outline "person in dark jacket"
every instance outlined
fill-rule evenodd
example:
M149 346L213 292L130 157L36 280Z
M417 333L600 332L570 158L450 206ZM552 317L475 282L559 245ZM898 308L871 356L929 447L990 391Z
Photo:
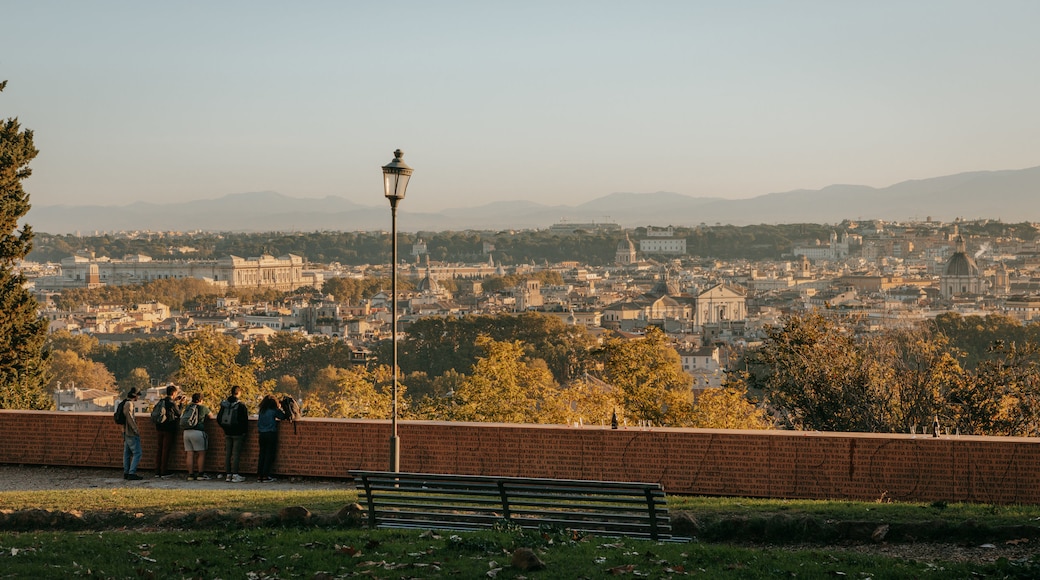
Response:
M286 415L280 408L278 400L272 395L266 395L259 406L257 426L259 446L258 473L258 481L262 483L276 481L271 475L277 450L278 432L278 421L286 419Z
M248 425L248 408L238 399L242 389L238 386L233 386L228 398L222 401L217 416L217 422L225 433L225 481L233 483L240 483L245 481L244 477L240 475L239 469L241 452L245 438Z
M167 466L170 452L176 444L176 437L179 419L183 408L183 397L178 386L171 383L166 386L166 395L156 403L157 407L161 405L164 411L161 416L162 422L155 422L157 434L156 461L156 470L155 477L165 478L170 476ZM158 412L153 411L153 419L161 415Z

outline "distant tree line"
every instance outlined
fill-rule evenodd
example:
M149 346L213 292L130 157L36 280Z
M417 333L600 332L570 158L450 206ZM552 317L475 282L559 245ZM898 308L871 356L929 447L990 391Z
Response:
M265 254L279 255L296 254L313 263L338 263L349 265L388 263L390 250L389 234L385 232L327 232L269 233L204 233L192 235L145 235L132 239L110 235L88 236L37 234L36 244L27 259L42 262L56 262L79 251L92 252L99 257L122 258L127 255L142 254L158 259L177 257L213 259L229 255L249 257ZM399 232L399 246L406 248L421 239L425 243L431 260L469 263L487 261L484 245L489 243L494 261L503 264L538 264L574 261L594 266L613 264L618 242L624 238L620 233L586 232L564 234L543 230L514 231ZM831 232L844 232L851 224L835 224L717 225L674 228L674 236L687 239L687 255L700 258L766 260L784 258L796 245L828 240ZM1037 228L1028 223L972 222L958 225L965 235L1014 236L1028 240L1037 237ZM917 234L928 235L933 231L919 225ZM645 236L645 228L636 228L634 238ZM190 253L180 254L180 248L192 248Z

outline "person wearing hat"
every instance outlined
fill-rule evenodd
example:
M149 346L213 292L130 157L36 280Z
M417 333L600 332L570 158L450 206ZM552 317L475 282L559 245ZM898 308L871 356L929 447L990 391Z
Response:
M125 416L125 422L123 426L124 446L123 461L124 479L136 481L143 478L136 473L138 465L142 456L142 449L140 431L135 419L135 403L140 395L136 387L131 387L126 396L126 402L123 406L123 412Z
M171 450L175 448L179 421L184 406L183 401L184 397L180 392L179 387L170 382L166 388L164 397L157 402L152 412L151 417L155 425L157 434L156 457L156 470L155 477L166 478L171 475L167 467Z

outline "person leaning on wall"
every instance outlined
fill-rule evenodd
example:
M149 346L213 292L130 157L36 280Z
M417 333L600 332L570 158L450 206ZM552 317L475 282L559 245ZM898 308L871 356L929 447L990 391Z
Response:
M135 404L139 396L139 391L132 387L127 394L122 408L125 419L123 425L123 437L124 441L123 450L123 463L124 479L135 481L143 478L136 473L142 454L140 431L136 421L135 410Z
M156 463L156 470L155 477L165 478L171 476L167 467L171 450L174 448L179 421L184 405L184 397L177 386L171 383L166 386L166 395L156 403L151 416L157 432Z
M215 419L215 416L209 408L202 404L202 393L193 393L192 402L184 410L180 420L180 425L183 430L183 438L186 455L186 463L188 472L187 481L212 479L204 473L205 454L208 447L208 439L205 429L205 419Z
M225 434L225 471L224 480L230 483L240 483L245 481L244 477L240 475L239 469L241 452L244 442L248 425L248 409L239 397L242 389L238 386L233 386L227 398L221 402L220 409L217 414L217 423L223 430Z
M258 482L263 483L274 482L275 480L271 475L276 455L278 442L278 421L287 419L280 406L279 401L272 395L266 395L261 402L258 411L257 427L259 448L258 467Z

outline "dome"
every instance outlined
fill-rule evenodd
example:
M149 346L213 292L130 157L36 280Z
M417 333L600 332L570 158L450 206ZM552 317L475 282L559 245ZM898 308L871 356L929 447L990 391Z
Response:
M946 276L954 276L975 277L979 276L979 269L973 257L968 256L966 253L958 252L952 255L946 266L945 273Z
M427 273L419 282L416 288L417 291L421 293L439 293L441 290L440 286L436 279L431 276Z
M973 257L968 255L966 251L966 244L963 237L958 235L956 239L956 250L947 263L945 270L945 276L958 276L979 277L979 269Z
M626 238L618 243L617 250L621 252L635 252L635 246L633 242L626 236Z

